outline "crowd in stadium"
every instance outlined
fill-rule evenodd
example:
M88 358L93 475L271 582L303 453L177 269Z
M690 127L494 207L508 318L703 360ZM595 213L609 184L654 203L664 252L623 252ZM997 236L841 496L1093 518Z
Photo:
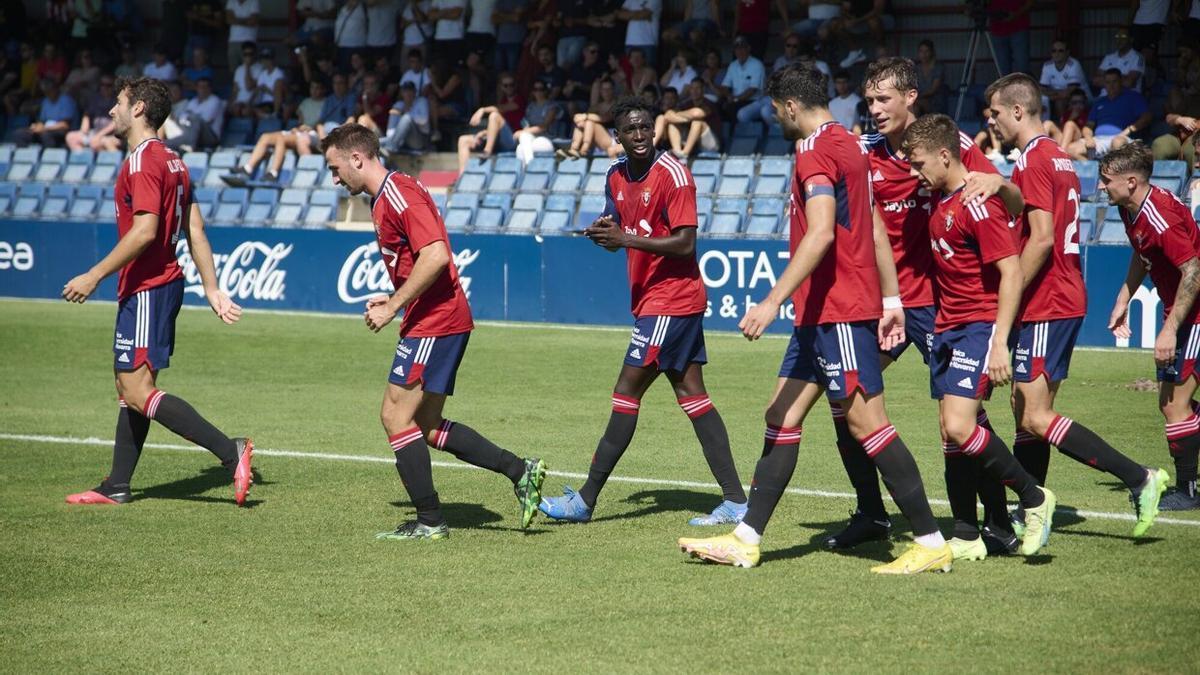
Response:
M662 112L656 127L656 144L682 158L703 151L730 151L732 126L740 122L776 123L763 86L770 73L792 62L808 63L826 75L836 118L851 131L870 131L873 124L859 93L865 63L888 53L894 18L886 0L841 3L777 0L686 0L682 16L650 0L297 0L296 27L281 44L260 40L260 0L211 0L163 2L156 46L140 38L148 24L133 1L49 0L44 25L34 26L20 1L2 3L0 76L8 141L50 147L120 149L108 126L115 78L143 75L169 81L176 104L162 133L170 146L183 151L258 141L249 172L277 148L308 154L331 127L353 120L377 130L387 152L459 151L461 169L471 155L515 151L527 162L535 153L558 151L559 157L619 152L608 128L612 104L623 95L640 94ZM1047 55L1029 54L1030 1L991 0L989 34L1002 72L1025 71L1039 78L1051 111L1046 132L1077 159L1093 159L1133 138L1152 144L1157 158L1194 160L1197 119L1200 115L1200 1L1141 3L1127 27L1114 31L1111 52L1087 68L1071 55L1071 45L1057 40ZM920 72L920 112L954 112L957 95L932 41L924 40L913 55ZM1012 153L984 126L975 140L996 159ZM1178 51L1170 70L1158 56L1158 42L1173 32Z

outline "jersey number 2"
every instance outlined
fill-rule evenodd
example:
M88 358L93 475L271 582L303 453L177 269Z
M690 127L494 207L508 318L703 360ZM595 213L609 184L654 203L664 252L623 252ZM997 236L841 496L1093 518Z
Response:
M1072 187L1069 191L1068 196L1068 201L1074 204L1074 216L1067 226L1064 235L1064 255L1080 255L1080 247L1078 239L1079 222L1081 213L1080 198L1076 190Z

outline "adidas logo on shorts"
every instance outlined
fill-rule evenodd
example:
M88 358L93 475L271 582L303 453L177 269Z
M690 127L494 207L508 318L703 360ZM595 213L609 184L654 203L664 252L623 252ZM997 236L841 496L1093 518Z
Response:
M841 389L836 380L831 380L827 388L830 391L839 391Z
M970 378L966 377L959 381L956 386L964 388L972 388L972 383Z
M393 369L392 373L399 377L404 377L405 375L404 370L402 366L398 366Z
M127 352L123 353L122 353L118 359L119 362L124 363L129 363L130 361L129 356Z
M1027 369L1025 363L1021 363L1016 367L1016 372L1021 373L1027 373Z
M630 353L630 358L640 359L643 357L639 349L635 348Z

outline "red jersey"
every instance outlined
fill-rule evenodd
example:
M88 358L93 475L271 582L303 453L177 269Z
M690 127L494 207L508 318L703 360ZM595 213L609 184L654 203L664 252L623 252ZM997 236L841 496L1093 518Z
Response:
M929 234L928 225L934 198L930 193L919 185L917 178L911 175L908 159L896 156L883 133L863 134L862 142L869 159L873 194L887 231L895 260L901 298L905 307L923 307L935 304L932 284L933 266L932 252L926 244ZM965 134L960 133L960 159L969 171L999 173L995 167Z
M1010 217L1002 200L994 195L981 205L963 204L960 199L960 189L940 199L930 219L928 230L934 256L937 305L935 331L940 332L970 322L994 322L997 314L1000 273L992 263L1009 256L1019 255L1019 241L1014 222Z
M176 255L182 221L192 202L190 179L187 169L177 154L155 137L144 141L129 153L118 174L114 194L119 238L124 236L132 229L135 213L150 213L159 216L156 237L139 255L120 270L118 280L118 299L125 299L141 291L160 286L183 277Z
M1054 239L1051 251L1042 268L1026 289L1019 319L1026 322L1054 320L1082 317L1086 314L1087 296L1081 268L1078 226L1080 214L1081 187L1070 158L1057 143L1045 136L1039 136L1030 142L1016 163L1011 180L1022 192L1027 208L1019 219L1022 251L1029 238L1028 210L1042 209L1053 216Z
M872 200L868 173L869 166L865 151L855 137L835 122L827 122L799 144L790 199L790 250L794 252L808 229L805 207L809 194L817 194L824 183L831 183L836 203L833 244L809 277L798 288L793 295L797 326L873 320L882 317L882 299L873 242Z
M1178 266L1200 255L1200 234L1196 222L1186 206L1171 193L1152 185L1149 193L1138 211L1132 215L1123 208L1119 209L1129 239L1136 254L1140 256L1163 304L1164 316L1168 315L1173 307L1181 276ZM1181 326L1200 323L1200 302L1194 304Z
M644 176L637 178L630 177L627 159L623 157L612 164L607 174L605 215L611 215L628 235L644 237L667 237L680 228L697 227L696 186L687 167L668 152L658 156ZM631 290L631 309L635 317L658 315L683 316L704 312L707 308L707 297L695 255L684 257L668 257L630 248L627 252L628 268Z
M420 250L431 243L443 241L453 258L444 222L428 191L412 177L398 172L390 172L385 179L379 192L372 201L372 218L380 251L385 260L393 286L398 289L408 280ZM466 296L460 283L456 266L451 262L432 284L406 308L400 330L401 337L434 337L463 333L473 329L473 322Z

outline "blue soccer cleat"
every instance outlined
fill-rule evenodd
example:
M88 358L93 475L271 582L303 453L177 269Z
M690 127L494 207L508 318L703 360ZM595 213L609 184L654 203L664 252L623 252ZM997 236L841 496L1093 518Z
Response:
M564 488L564 494L560 497L553 497L543 498L538 507L543 514L552 519L569 522L589 522L592 516L592 509L588 507L579 494L572 488L568 486Z
M689 525L696 526L709 526L727 524L735 525L741 522L747 511L748 503L736 503L726 500L717 506L710 514L694 517L689 520Z

